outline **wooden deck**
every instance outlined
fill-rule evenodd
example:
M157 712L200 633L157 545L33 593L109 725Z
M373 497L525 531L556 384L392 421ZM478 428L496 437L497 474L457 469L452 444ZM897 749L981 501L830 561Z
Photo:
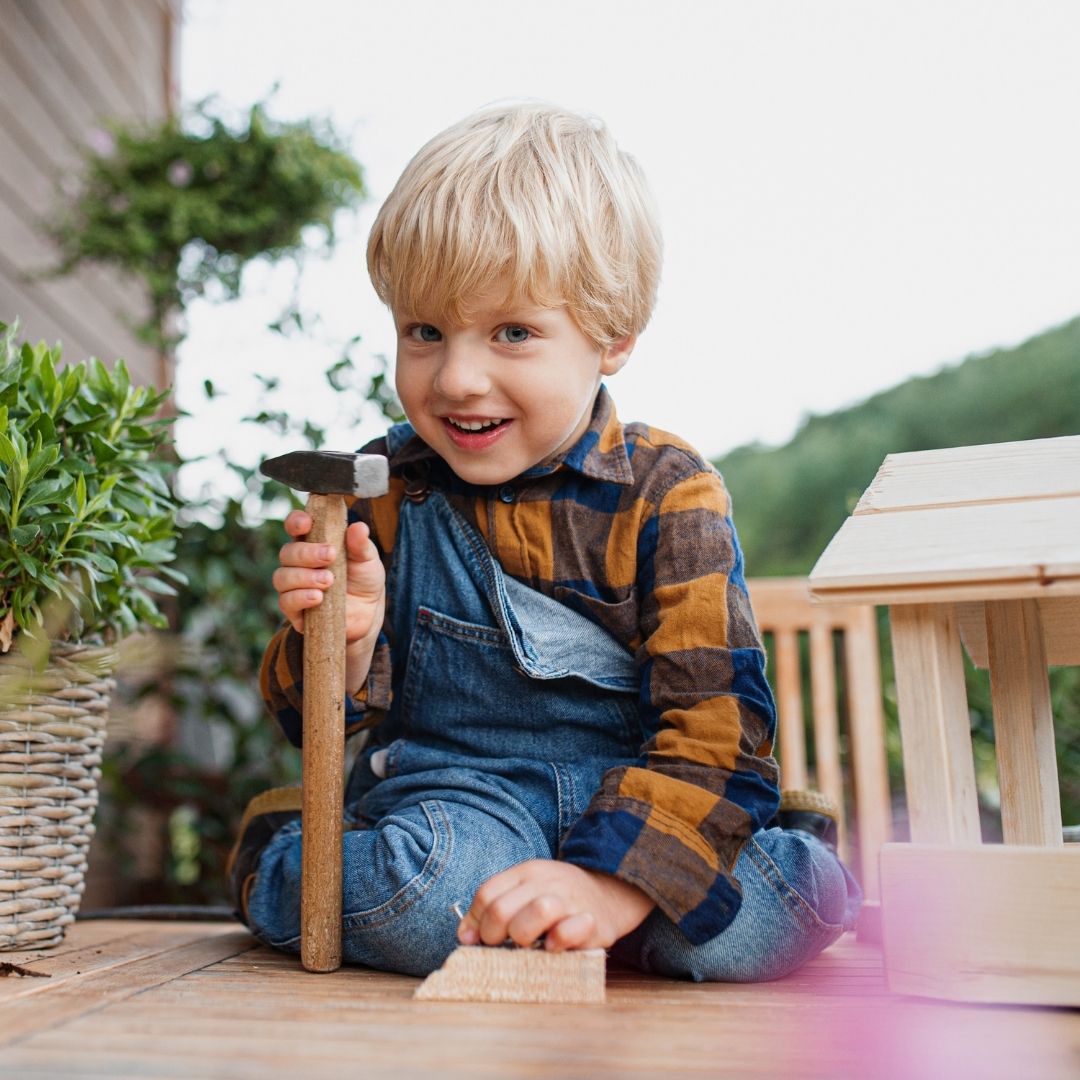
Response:
M1080 1010L947 1005L888 994L877 949L847 937L802 971L778 982L748 986L684 984L614 969L608 973L608 1004L595 1006L475 1005L411 1001L418 979L349 967L331 975L307 975L294 959L261 947L237 925L106 920L77 923L58 949L0 954L0 960L50 975L50 979L13 975L0 979L0 1078L242 1078L467 1077L673 1077L677 1076L919 1078L1074 1078L1080 1075Z

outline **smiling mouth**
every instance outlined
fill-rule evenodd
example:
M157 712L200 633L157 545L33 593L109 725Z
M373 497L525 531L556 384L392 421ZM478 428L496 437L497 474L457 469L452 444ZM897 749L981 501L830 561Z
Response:
M487 418L470 419L444 416L442 420L447 437L460 450L472 452L482 452L500 442L513 423L513 419Z
M447 416L443 418L447 424L460 431L470 434L476 434L490 431L508 422L502 419L478 420L465 420Z

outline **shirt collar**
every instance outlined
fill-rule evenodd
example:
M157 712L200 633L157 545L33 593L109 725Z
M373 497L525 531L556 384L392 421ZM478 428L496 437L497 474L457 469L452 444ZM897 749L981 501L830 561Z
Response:
M623 426L618 419L612 398L602 384L596 398L590 423L578 441L567 451L552 461L529 469L522 475L526 478L543 476L565 467L591 478L626 485L632 483L633 475L626 448ZM391 428L387 434L389 465L395 470L413 463L437 458L435 451L418 436L410 424L402 423Z

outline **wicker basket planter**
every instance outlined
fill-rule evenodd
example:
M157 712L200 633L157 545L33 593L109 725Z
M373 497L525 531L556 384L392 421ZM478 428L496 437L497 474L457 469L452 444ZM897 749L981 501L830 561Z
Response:
M116 653L112 648L54 645L45 671L35 671L13 655L0 660L0 950L50 947L62 942L65 927L73 921L82 896L89 844L94 832L93 817L98 801L98 783Z

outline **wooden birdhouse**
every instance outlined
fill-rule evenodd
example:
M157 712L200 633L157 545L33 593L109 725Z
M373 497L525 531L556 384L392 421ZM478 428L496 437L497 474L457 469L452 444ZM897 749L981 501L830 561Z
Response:
M1074 914L1080 891L1080 844L1064 844L1047 666L1080 664L1080 436L891 455L818 562L809 579L816 600L889 605L911 842L884 846L880 864L885 955L893 990L961 1000L1080 1005L1080 924ZM962 646L977 666L989 667L1004 844L981 843Z

